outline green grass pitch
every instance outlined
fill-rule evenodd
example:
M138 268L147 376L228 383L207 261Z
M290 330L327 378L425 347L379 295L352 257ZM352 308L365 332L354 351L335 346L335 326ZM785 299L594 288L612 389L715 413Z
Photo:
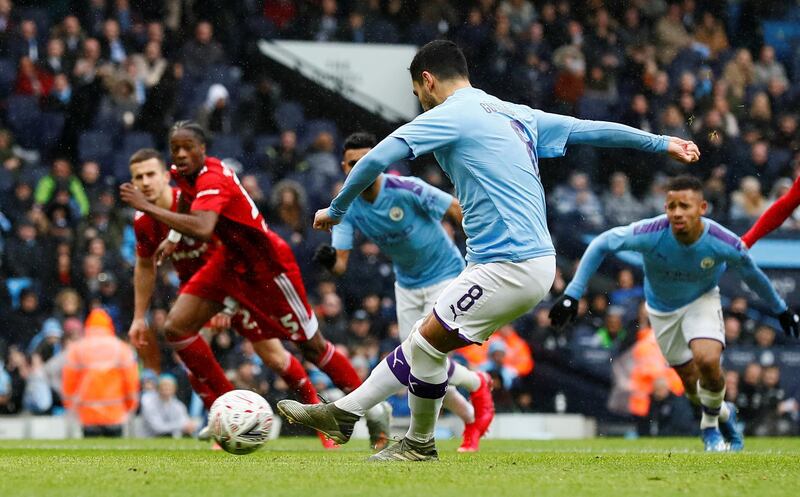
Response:
M747 451L737 454L704 454L699 439L600 439L581 441L484 441L478 454L456 454L456 441L439 442L440 462L377 464L363 462L369 454L364 440L356 440L336 451L323 451L315 438L281 438L253 454L240 457L209 450L209 444L190 440L112 440L0 441L0 496L70 497L117 496L153 497L264 496L466 497L477 496L583 496L644 497L685 495L704 496L798 496L800 491L800 439L747 439Z

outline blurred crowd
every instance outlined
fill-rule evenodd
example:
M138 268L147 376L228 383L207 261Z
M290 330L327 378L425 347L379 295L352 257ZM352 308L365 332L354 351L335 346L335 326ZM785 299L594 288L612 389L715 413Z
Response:
M213 134L209 153L227 160L274 229L292 245L325 335L347 352L362 377L397 343L391 264L373 243L362 240L353 252L349 272L338 280L313 263L310 256L329 235L310 230L310 215L328 202L342 180L339 152L342 138L356 128L346 119L319 113L319 103L291 101L258 52L256 41L271 38L368 43L423 43L439 37L455 40L466 52L474 85L500 97L553 112L622 122L648 131L696 140L703 154L700 163L689 168L668 159L624 151L574 147L564 159L545 161L541 174L549 195L549 216L563 271L567 278L587 241L579 236L661 213L666 177L686 172L702 177L713 217L741 233L800 175L800 48L800 35L785 27L783 39L773 37L770 23L799 24L800 9L780 0L605 0L576 1L560 0L227 0L56 0L44 1L0 0L0 413L55 413L65 405L58 378L66 348L82 337L88 311L102 306L123 341L132 312L131 274L135 251L131 211L118 203L117 186L128 179L128 156L139 147L165 148L166 130L176 119L196 119ZM579 394L587 378L612 398L607 411L648 421L642 432L669 433L664 412L680 411L679 393L666 368L650 371L635 368L638 351L653 352L651 336L641 312L641 273L621 264L594 280L592 294L581 302L581 321L566 333L555 333L547 319L547 302L498 334L483 347L465 350L456 358L493 374L498 411L591 411ZM725 299L729 356L739 348L747 358L730 365L728 393L754 433L797 432L799 387L787 370L776 326L735 294ZM274 401L290 395L285 384L262 365L251 346L228 330L209 330L206 336L238 387L255 389ZM179 361L165 348L160 370L141 373L143 391L174 390L183 404L193 408L188 383ZM176 291L176 277L166 268L161 274L150 318L159 329ZM451 184L430 161L394 165L394 172L416 174L446 191ZM782 226L785 237L800 233L800 212ZM325 375L312 370L312 379L323 393L331 386ZM625 357L629 368L612 372L608 358ZM462 245L460 226L445 226ZM402 395L395 400L395 413L407 409ZM559 275L552 295L562 292L565 278Z

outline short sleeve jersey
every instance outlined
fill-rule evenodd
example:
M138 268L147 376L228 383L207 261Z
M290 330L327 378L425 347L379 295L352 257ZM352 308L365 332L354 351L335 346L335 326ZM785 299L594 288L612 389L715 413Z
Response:
M398 284L407 289L424 288L455 277L462 271L465 265L460 252L441 225L441 220L452 202L452 196L417 178L382 175L380 192L372 204L361 197L356 198L340 223L333 228L332 243L335 249L348 250L353 249L353 237L356 229L378 245L383 252L392 258Z
M283 240L269 230L265 221L254 202L244 189L235 173L223 165L218 158L207 157L204 165L195 176L187 177L180 174L175 166L170 167L172 176L190 204L190 211L212 211L219 215L215 229L215 233L224 247L226 258L240 273L266 270L279 273L287 270L287 264L294 264L293 260L289 261L278 255L275 245Z
M184 283L203 266L210 257L218 241L204 242L183 236L177 245L172 257L173 266L181 282ZM153 257L160 243L167 237L170 228L166 224L162 223L145 213L137 211L134 218L134 231L136 238L136 250L138 257L149 258ZM172 188L173 200L171 209L174 213L177 209L180 193L179 188Z

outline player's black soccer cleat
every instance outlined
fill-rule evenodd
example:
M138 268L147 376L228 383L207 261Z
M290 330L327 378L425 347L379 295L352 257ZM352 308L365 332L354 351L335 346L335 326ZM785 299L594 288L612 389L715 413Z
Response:
M800 338L800 315L789 309L788 309L779 315L779 321L786 335L791 337Z
M321 265L329 270L333 268L336 262L336 258L337 254L335 249L329 245L325 244L320 246L316 249L315 253L312 258L313 261Z
M558 299L549 312L549 316L552 326L558 329L563 328L566 324L575 319L578 309L578 300L577 300L565 294Z

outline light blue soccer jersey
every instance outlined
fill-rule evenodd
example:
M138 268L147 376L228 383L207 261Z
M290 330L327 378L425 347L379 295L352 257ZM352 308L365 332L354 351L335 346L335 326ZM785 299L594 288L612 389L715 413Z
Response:
M721 276L728 266L735 268L747 284L767 302L771 311L778 314L787 309L786 304L778 295L764 273L756 266L747 249L736 235L712 220L703 217L704 231L698 240L690 245L681 244L673 234L666 215L636 222L629 225L608 230L592 241L582 258L575 276L564 293L578 300L583 294L590 278L597 270L606 254L626 250L638 252L643 256L645 278L644 287L646 302L655 311L670 312L686 306L717 286Z
M370 203L359 196L353 202L341 223L333 227L332 246L340 250L352 250L355 229L360 231L379 246L381 250L392 258L397 281L401 287L411 289L427 287L457 276L466 267L461 253L442 227L441 220L452 202L452 196L415 177L408 177L384 175L379 193L374 202Z
M330 205L329 214L339 220L356 196L371 183L378 174L394 161L432 152L442 168L454 183L457 196L464 213L463 227L467 237L467 260L476 263L507 261L516 262L555 254L547 226L545 198L538 167L538 159L564 155L567 145L583 143L611 147L631 147L651 151L666 151L668 139L618 124L583 120L534 110L526 106L504 102L478 89L467 87L458 90L443 102L392 133L360 161L348 177L342 190Z

